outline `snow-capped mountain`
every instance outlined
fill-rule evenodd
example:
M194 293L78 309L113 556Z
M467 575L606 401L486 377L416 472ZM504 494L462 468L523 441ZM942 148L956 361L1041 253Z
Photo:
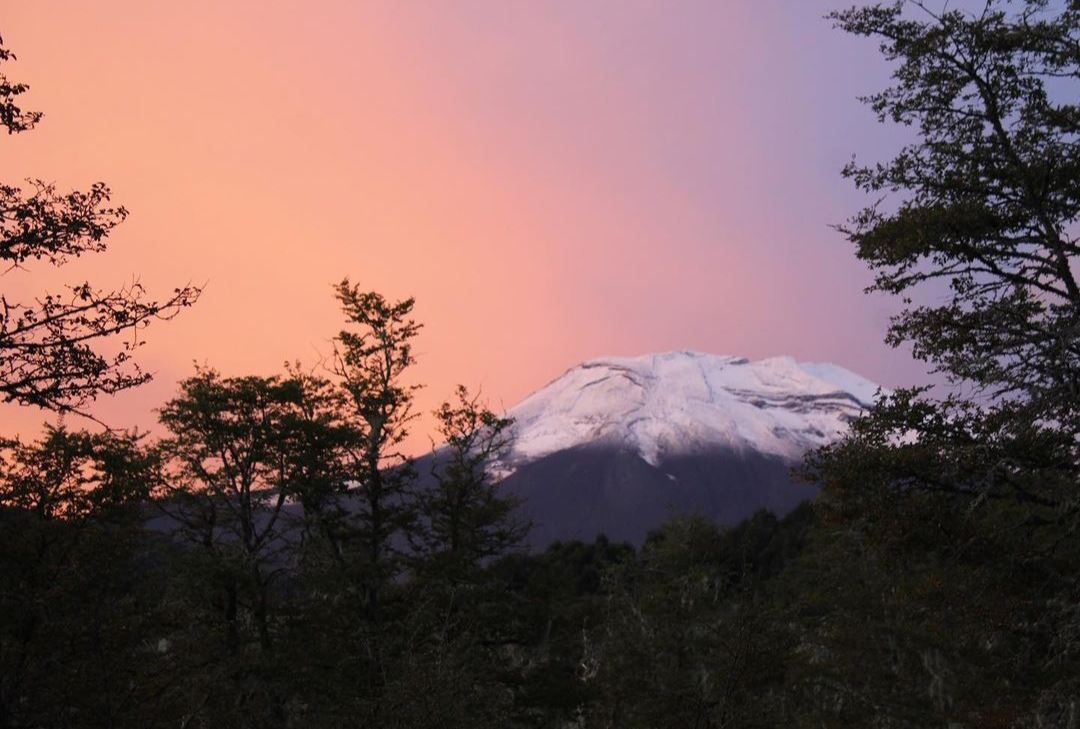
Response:
M515 420L513 449L497 467L504 486L522 500L524 513L534 522L532 544L541 546L555 539L592 538L602 532L613 538L638 541L668 516L693 511L730 524L764 507L783 514L813 494L812 486L792 482L788 470L806 451L835 440L875 397L877 385L835 364L801 363L787 356L758 360L681 351L635 357L608 357L589 361L572 368L507 412Z
M508 412L515 422L515 447L507 465L531 461L555 452L587 444L614 446L631 450L655 467L664 457L682 455L721 446L791 458L836 439L845 429L848 422L875 399L876 384L833 364L799 363L787 356L751 361L744 358L682 351L628 358L616 357L591 360L571 369Z

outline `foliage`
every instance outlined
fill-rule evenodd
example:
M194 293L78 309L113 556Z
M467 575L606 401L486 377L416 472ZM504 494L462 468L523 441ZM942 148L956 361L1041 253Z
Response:
M151 377L131 359L135 349L141 345L140 333L155 320L168 319L197 301L201 289L188 285L175 289L165 300L151 300L137 279L116 289L104 289L85 282L68 286L64 292L45 293L30 301L15 301L0 295L0 400L52 410L78 412L98 395L118 392L146 382ZM110 189L102 183L96 183L87 190L62 193L51 183L30 179L28 189L0 183L0 262L9 272L40 262L56 267L87 254L105 251L109 234L128 215L124 207L110 207ZM12 82L0 71L0 124L11 134L32 130L42 115L19 107L19 97L29 89L26 84ZM0 43L0 66L14 59L14 55ZM107 342L120 351L106 353L101 347Z
M141 561L138 516L158 469L155 457L134 434L92 434L55 428L31 444L15 440L3 441L0 465L0 726L69 726L114 725L138 721L159 675L135 669L154 630L153 581Z
M1080 190L1076 82L1080 76L1080 15L1072 4L1057 6L1041 0L1008 3L989 1L975 14L958 9L935 12L919 2L853 8L830 16L846 32L880 39L883 55L895 64L894 85L866 99L882 120L912 126L917 138L890 161L871 166L852 164L844 171L862 190L882 198L841 228L877 276L873 290L902 296L906 308L893 322L887 341L912 344L915 354L958 385L975 386L937 399L926 389L902 390L887 398L854 427L849 438L811 457L807 472L824 486L821 507L826 523L806 560L807 579L792 584L816 588L800 602L791 597L805 641L799 682L807 725L924 726L1066 726L1076 692L1076 616L1062 606L1076 603L1077 589L1078 374L1080 298L1075 277ZM917 306L912 301L934 280L948 286L944 303Z
M366 609L378 613L380 592L388 581L394 580L402 568L401 549L417 517L411 502L411 487L417 477L408 458L398 450L409 434L408 425L416 418L412 400L418 386L405 383L403 378L414 363L413 342L422 326L411 318L414 299L391 302L376 292L366 292L344 279L334 289L350 328L342 330L335 340L332 372L346 398L347 421L355 431L354 445L346 454L352 493L358 497L348 514L346 530L354 566L359 566L365 586Z
M845 170L861 189L881 198L841 228L877 276L874 290L906 297L888 336L955 382L976 386L976 398L912 388L885 397L842 441L810 456L803 471L821 485L820 499L781 518L763 512L732 528L683 517L663 525L642 545L557 543L534 555L517 549L523 529L492 478L512 426L462 387L436 412L443 441L427 484L401 450L413 418L414 301L395 302L342 281L335 290L346 319L325 379L291 367L284 376L235 378L200 369L159 412L169 436L152 445L136 433L93 434L53 428L37 442L0 441L0 727L800 727L1074 727L1080 671L1077 331L1080 297L1074 277L1080 188L1077 105L1080 10L1039 0L990 1L978 12L932 11L919 1L854 8L830 16L846 32L877 38L896 69L893 86L867 99L882 119L912 126L917 139L888 162ZM102 247L123 209L110 209L104 187L66 197L43 188L0 191L3 250L14 264L41 260L53 265ZM58 370L49 359L8 359L43 377L22 390L11 376L2 382L7 399L72 409L94 394L135 384L140 376L81 347L107 333L58 300L61 329L40 329L74 348ZM11 133L30 129L40 117L15 103L25 87L0 76L0 118ZM122 291L117 309L104 309L90 291L85 317L110 311L137 330L135 299ZM949 286L945 302L917 306L913 299L936 282ZM0 365L17 341L0 329ZM27 310L7 308L4 327L13 325Z
M891 160L870 166L851 163L843 173L871 195L892 194L888 211L878 201L841 228L877 275L873 289L902 296L934 279L947 282L950 296L944 304L908 307L893 323L889 337L892 343L913 342L915 355L951 376L1028 401L1040 416L1070 421L1076 410L1080 292L1073 269L1079 248L1074 229L1080 212L1080 108L1074 100L1080 78L1080 11L1073 7L1055 13L1045 0L1004 3L992 0L976 15L957 9L934 14L921 3L877 5L835 13L830 17L846 32L880 39L883 56L895 64L894 85L865 99L881 118L916 128L918 137Z
M782 699L789 640L778 604L772 603L762 591L765 580L789 558L787 542L802 530L810 511L804 508L781 524L772 514L759 513L736 529L725 531L699 518L676 518L649 537L637 560L628 562L609 575L607 612L595 630L590 631L582 678L599 694L588 711L589 726L606 727L694 726L699 727L758 727L782 725Z
M500 495L492 478L491 470L508 451L511 443L511 420L497 415L484 405L463 386L459 386L455 391L455 402L444 402L435 413L441 445L433 454L432 486L419 491L419 510L424 524L415 540L428 569L433 568L448 577L461 576L480 567L484 562L518 547L526 535L528 527L515 514L516 502Z

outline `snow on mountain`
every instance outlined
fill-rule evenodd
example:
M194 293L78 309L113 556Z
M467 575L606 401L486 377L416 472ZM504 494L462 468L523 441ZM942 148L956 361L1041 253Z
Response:
M798 362L789 356L750 361L745 358L681 351L635 357L607 357L589 361L572 368L508 412L515 420L515 447L501 466L504 473L553 453L585 445L613 446L633 451L654 467L667 457L690 454L721 447L793 459L840 436L851 420L875 399L877 385L835 364Z

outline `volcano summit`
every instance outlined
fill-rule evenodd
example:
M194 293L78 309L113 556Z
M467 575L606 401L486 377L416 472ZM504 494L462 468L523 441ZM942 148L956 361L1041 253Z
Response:
M781 515L815 494L813 486L793 482L789 471L808 450L833 442L876 397L877 385L835 364L798 362L789 356L758 360L681 351L642 356L600 358L575 366L507 412L514 420L514 448L497 465L503 487L522 500L522 511L534 524L530 542L539 548L557 539L591 539L602 533L615 540L642 541L648 531L674 515L696 513L723 523L735 523L763 507Z

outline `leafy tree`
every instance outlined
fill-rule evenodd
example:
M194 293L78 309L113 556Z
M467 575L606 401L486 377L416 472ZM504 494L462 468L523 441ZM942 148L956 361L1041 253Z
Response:
M103 289L86 282L70 285L65 292L46 293L30 301L14 301L0 295L0 400L52 410L79 412L100 393L113 393L142 384L151 377L132 360L133 351L141 344L140 333L154 320L167 319L196 302L201 290L189 285L175 289L165 300L151 300L137 279L116 289ZM110 188L97 182L87 190L62 193L53 184L30 179L26 188L0 183L0 263L10 272L38 262L57 267L86 254L105 251L109 234L128 215L124 207L110 207ZM41 118L41 113L22 109L19 97L28 90L28 85L11 81L0 70L0 124L10 135L32 129ZM0 42L0 67L14 59L13 53ZM101 351L100 345L107 341L119 345L120 351L111 355Z
M0 71L0 125L6 129L8 134L18 133L31 129L40 119L42 115L40 112L25 110L18 105L18 97L29 89L28 85L9 80L6 74ZM14 54L8 49L3 47L0 40L0 64L15 60Z
M607 572L607 611L600 625L587 633L587 647L582 664L582 678L597 695L587 710L588 726L613 727L691 726L702 727L769 727L782 725L782 696L789 641L779 607L765 598L763 582L778 573L805 529L805 509L781 523L772 514L760 513L736 528L724 530L699 518L674 518L651 535L635 560Z
M345 406L345 394L329 380L304 372L296 365L290 368L287 381L299 394L292 406L284 415L281 446L285 465L288 470L285 479L289 485L289 493L301 509L301 554L304 559L314 559L318 553L338 563L342 560L349 513L345 498L351 483L351 471L348 464L348 454L355 452L359 445L360 433L349 424Z
M0 507L32 513L42 521L86 519L141 503L148 495L158 476L159 461L140 444L144 437L134 432L124 433L111 431L98 434L47 426L44 434L37 442L25 443L17 438L0 440Z
M159 411L160 420L171 435L160 445L169 459L170 471L160 492L162 506L190 540L222 563L223 615L228 644L235 650L240 649L242 618L240 611L246 590L259 644L264 649L271 648L270 585L286 566L285 503L293 488L291 477L296 473L287 447L289 418L303 393L296 382L255 376L224 378L212 370L203 370L180 383L181 395L165 404Z
M887 208L882 201L865 209L841 229L856 246L858 254L878 275L872 289L904 296L932 280L944 280L949 285L949 300L937 305L910 306L893 321L888 340L894 344L912 342L916 356L953 378L973 382L995 394L1008 394L1028 402L1037 417L1052 417L1072 428L1078 401L1080 293L1074 269L1080 249L1074 228L1080 214L1080 107L1075 102L1076 81L1080 80L1080 10L1073 6L1058 10L1045 0L1008 3L992 0L976 15L955 9L934 13L920 1L877 5L834 13L831 17L846 32L880 39L883 56L896 64L894 86L865 98L880 118L916 128L918 137L891 160L870 166L851 163L843 173L871 195L892 194Z
M559 727L581 720L581 708L591 697L590 688L581 681L579 667L584 656L583 631L597 626L604 612L601 575L610 564L632 559L634 549L626 544L613 545L603 536L590 545L579 542L555 543L542 553L513 552L491 565L489 577L507 598L495 618L486 615L488 641L500 650L508 664L506 681L513 689L517 722L525 726Z
M34 443L6 439L0 447L0 727L98 726L139 724L150 718L156 677L147 664L146 641L157 632L158 604L142 556L146 552L141 525L142 504L159 471L157 459L136 434L93 434L51 427Z
M967 451L923 433L919 444L900 450L881 446L879 416L859 422L856 433L822 465L826 487L817 508L825 523L812 533L810 547L780 579L801 650L790 664L790 703L798 707L801 726L988 726L1058 726L1054 701L1074 693L1077 662L1068 640L1070 620L1057 606L1072 596L1078 545L1062 531L1036 527L1029 507L1009 498L985 500L944 490L904 486L910 469L948 480L959 470L985 470L979 458L991 447L973 443Z
M893 320L887 342L912 344L915 355L956 383L974 385L974 394L934 398L925 390L900 390L854 426L850 438L812 457L809 470L823 483L824 540L832 545L800 568L844 598L802 614L806 654L807 724L890 726L1065 726L1075 692L1078 651L1076 615L1060 607L1080 599L1075 579L1079 417L1080 292L1075 279L1077 218L1080 213L1080 108L1074 102L1079 74L1080 13L1073 3L988 1L977 11L934 9L921 2L870 5L831 14L841 30L880 40L883 55L895 64L894 85L866 99L882 120L911 126L916 138L892 159L872 166L851 163L844 173L878 200L841 228L876 275L873 290L902 296L906 308ZM939 295L948 292L939 304L915 304L918 295Z
M346 475L341 458L350 432L340 423L339 399L327 381L293 369L287 377L224 377L212 370L202 370L180 384L181 394L160 409L160 419L171 434L159 446L168 459L166 478L158 493L160 507L169 516L165 528L185 535L188 546L174 558L176 603L189 605L184 627L170 636L183 658L176 661L175 672L187 675L180 702L189 714L214 725L277 726L286 723L291 698L304 694L320 627L307 610L313 604L297 597L296 590L311 588L345 591L344 585L305 581L300 571L314 569L310 552L332 535L333 499L344 490ZM303 645L307 654L292 653Z
M383 679L370 684L377 701L366 716L369 724L390 727L506 727L513 712L512 672L506 657L507 617L516 607L499 578L485 567L517 546L526 529L514 519L512 501L499 497L488 470L509 444L509 420L498 417L463 387L457 388L455 402L446 402L435 412L444 444L433 454L432 481L404 495L416 518L405 533L411 547L405 562L414 569L383 591L383 612L371 637L380 654L377 667Z
M401 570L401 551L417 517L410 491L416 476L410 460L399 450L416 415L411 406L417 386L403 382L408 369L414 364L413 343L422 326L411 318L414 299L391 302L376 292L365 292L345 279L336 286L336 294L350 327L336 336L332 369L346 395L349 421L358 434L355 447L348 453L348 466L353 487L350 492L349 540L356 546L354 553L362 567L367 606L373 616L378 616L380 590Z
M417 540L424 555L432 563L431 567L449 576L474 571L488 560L502 556L522 542L529 527L515 516L516 501L500 494L490 472L510 446L512 420L498 416L461 385L455 392L455 402L444 402L435 412L441 444L433 454L433 486L421 492L421 511L424 523Z

